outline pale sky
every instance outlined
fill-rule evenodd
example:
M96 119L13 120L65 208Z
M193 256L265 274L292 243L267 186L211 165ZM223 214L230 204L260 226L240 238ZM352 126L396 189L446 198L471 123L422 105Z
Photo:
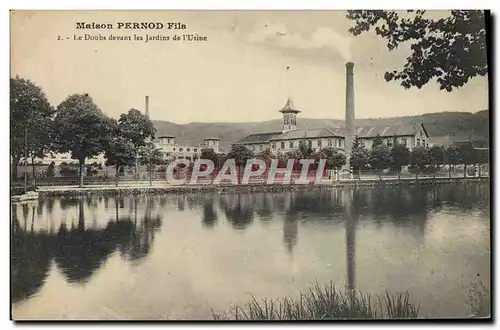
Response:
M416 89L406 90L396 82L384 82L384 71L401 68L407 55L405 49L390 53L381 39L372 33L354 37L346 31L352 24L341 11L76 11L17 12L11 15L11 76L18 75L31 80L43 88L52 104L56 106L69 95L75 93L89 93L100 108L108 115L115 118L132 107L144 111L144 95L150 95L150 111L152 119L169 121L180 124L191 122L233 122L260 121L281 118L280 110L290 95L302 118L325 118L344 119L345 107L345 61L350 60L355 63L355 109L357 118L402 116L444 111L459 111L476 112L488 108L487 77L475 78L459 90L451 92L441 91L437 82L432 82L420 90ZM73 35L95 35L169 35L196 34L208 37L206 42L157 41L146 43L138 41L73 41ZM76 30L76 22L101 23L134 22L180 22L186 24L186 30ZM434 13L440 17L446 13Z

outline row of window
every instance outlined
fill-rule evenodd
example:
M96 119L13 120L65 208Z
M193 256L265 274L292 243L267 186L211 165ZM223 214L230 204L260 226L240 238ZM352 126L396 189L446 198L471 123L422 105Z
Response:
M327 143L329 147L343 147L343 140L339 139L329 139L328 138ZM290 149L299 148L301 141L289 141L288 144L288 148ZM285 149L286 147L286 143L287 142L284 141L280 142L280 149ZM312 139L307 141L307 146L308 148L312 148L312 143L313 143ZM317 146L318 148L322 148L322 141L321 139L317 141ZM277 144L275 144L277 143L273 141L271 145L272 149L276 149Z

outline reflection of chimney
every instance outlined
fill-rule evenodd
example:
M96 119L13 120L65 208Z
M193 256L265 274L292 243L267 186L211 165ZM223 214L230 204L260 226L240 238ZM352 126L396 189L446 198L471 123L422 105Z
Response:
M150 117L149 112L149 96L145 96L145 114L148 118Z
M349 156L351 151L354 135L355 127L354 123L355 119L354 100L354 75L353 71L354 63L350 62L346 62L346 106L345 123L346 127L345 148Z

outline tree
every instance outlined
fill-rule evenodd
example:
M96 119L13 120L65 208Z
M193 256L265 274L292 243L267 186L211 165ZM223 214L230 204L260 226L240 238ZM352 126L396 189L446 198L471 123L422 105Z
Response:
M391 152L389 148L384 144L379 144L372 148L369 159L370 167L379 171L379 177L381 180L381 171L388 168L392 164Z
M151 120L147 116L143 114L138 110L134 109L130 109L128 113L120 115L118 122L122 136L132 143L135 152L137 157L139 152L139 148L145 147L148 140L149 139L153 140L155 136L156 130ZM136 164L135 171L137 176L137 159L136 160Z
M451 177L451 172L452 166L454 169L454 166L460 163L460 154L457 146L455 145L450 145L445 149L444 154L444 162L448 165L449 175L450 179Z
M406 146L395 141L390 151L391 161L391 167L395 169L396 169L398 176L398 180L400 180L401 167L404 166L408 165L410 162L410 152L408 148Z
M366 168L368 164L370 156L369 152L361 141L360 142L356 135L353 141L353 144L349 161L350 165L353 169L358 171L358 179L361 179L361 170Z
M136 159L136 154L132 142L127 139L119 134L119 130L115 129L115 134L107 143L105 150L106 166L115 166L116 170L115 179L115 183L117 187L118 185L120 169L125 166L134 166Z
M71 152L71 157L79 162L80 187L83 187L83 167L86 159L97 155L105 150L107 143L112 135L114 126L112 120L105 116L88 94L72 94L57 107L57 115L54 122L56 130L55 135L55 141L58 151L63 152Z
M200 158L203 159L210 160L214 163L215 167L217 167L221 164L217 164L219 163L219 157L212 148L204 148L201 150L201 154Z
M458 152L460 156L461 161L464 166L464 178L466 178L467 174L467 166L476 163L476 151L472 144L470 143L465 143L458 146Z
M337 171L345 165L347 160L345 155L341 152L333 148L329 147L320 150L317 155L318 155L320 159L325 159L326 161L326 168L329 169L333 169L337 175Z
M440 167L440 166L444 164L445 152L444 148L439 146L432 146L432 147L428 149L428 157L429 163L433 169L434 177L435 179L436 172Z
M413 87L420 88L431 80L437 78L440 88L449 91L464 85L473 77L486 75L488 70L487 63L485 17L484 12L479 10L451 10L449 17L438 19L427 16L425 10L411 10L401 13L395 11L373 10L349 10L346 16L356 24L349 29L350 33L357 36L374 28L376 34L386 41L389 51L396 49L403 44L410 44L411 54L407 58L403 69L385 73L385 81L400 80L402 86L406 89Z
M41 88L29 80L17 76L10 79L10 152L13 162L13 177L17 178L17 169L20 159L25 157L26 152L32 161L33 169L33 178L35 173L34 158L37 157L43 158L45 154L53 147L51 142L52 120L55 113L55 109L49 102L45 94Z
M241 173L241 166L244 166L248 160L254 157L254 155L252 151L241 145L234 145L231 149L227 156L228 159L234 159L235 163ZM240 176L241 175L238 175L238 181Z
M377 134L373 141L372 146L373 149L375 147L383 144L383 140L381 136L378 134Z
M489 149L476 149L476 160L478 164L479 176L480 178L481 176L481 165L484 164L488 164L489 162Z
M425 166L429 164L428 153L426 148L424 147L416 147L411 151L410 158L410 162L412 167L417 169L421 169L425 168ZM417 173L417 177L418 179L418 175Z
M148 173L149 173L150 185L152 185L152 172L154 168L158 165L163 164L163 154L161 150L155 147L154 143L148 142L143 146L139 149L138 158L141 165L147 165Z
M310 149L304 140L300 140L299 142L299 146L298 151L299 158L307 158L310 154L312 150L310 150Z

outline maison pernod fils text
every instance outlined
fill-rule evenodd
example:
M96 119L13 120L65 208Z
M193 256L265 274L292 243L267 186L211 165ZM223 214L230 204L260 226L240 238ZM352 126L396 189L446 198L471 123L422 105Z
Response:
M133 30L183 30L187 28L186 24L179 22L118 22L114 23L84 22L76 22L76 29L97 29L95 30L104 29L110 29Z

